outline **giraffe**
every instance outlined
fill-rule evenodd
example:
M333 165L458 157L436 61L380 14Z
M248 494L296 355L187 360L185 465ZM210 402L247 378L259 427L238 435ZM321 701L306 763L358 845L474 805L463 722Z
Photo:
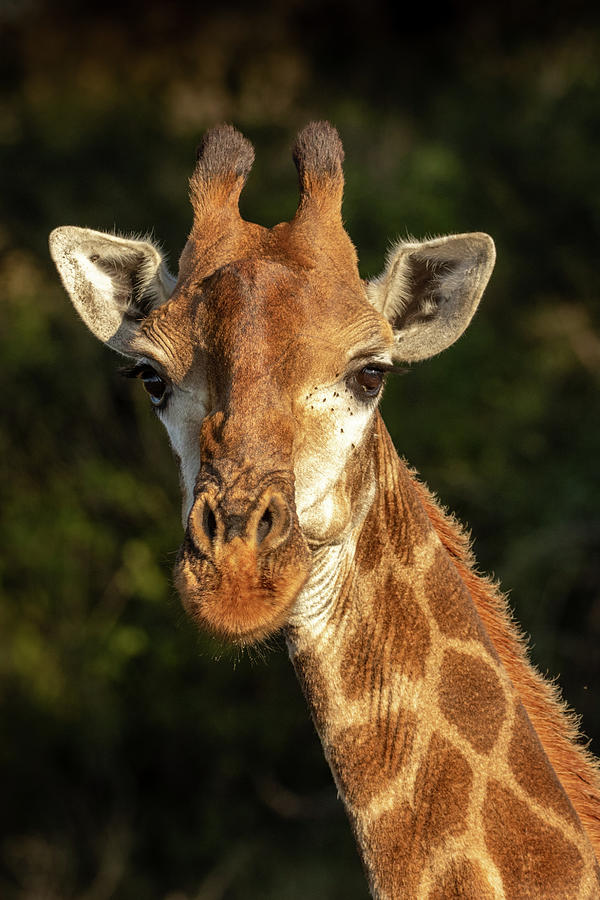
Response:
M294 153L301 195L294 219L268 229L240 218L238 199L255 157L250 143L231 126L218 126L205 134L190 183L194 222L174 279L153 242L67 226L54 230L49 244L62 281L84 323L109 347L134 361L126 373L142 380L156 413L166 427L181 472L183 536L174 579L187 612L203 628L240 645L262 640L281 629L353 830L374 898L600 898L600 777L597 763L580 743L576 720L527 659L524 641L497 586L477 573L466 534L396 453L377 407L388 370L431 357L451 345L470 323L491 274L496 253L490 236L479 233L401 242L391 250L382 276L366 284L359 277L355 250L341 222L343 148L334 127L313 122L297 136Z

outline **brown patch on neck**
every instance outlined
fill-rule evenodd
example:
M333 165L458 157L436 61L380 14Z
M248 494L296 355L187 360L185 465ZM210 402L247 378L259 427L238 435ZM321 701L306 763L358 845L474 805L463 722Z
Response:
M498 781L490 780L484 807L485 840L492 859L500 871L507 900L519 900L524 897L542 897L546 895L547 885L552 885L553 895L564 900L580 898L580 883L584 868L584 862L578 850L556 829L546 824L509 790Z
M513 735L508 752L508 763L519 785L532 797L543 797L546 804L565 819L569 819L577 829L581 829L581 824L572 805L566 797L555 771L544 765L544 750L521 703L515 709L515 723L513 727Z
M412 751L413 739L416 729L416 716L409 711L400 709L393 714L393 722L386 716L364 725L350 725L334 738L330 755L330 762L337 775L345 800L355 808L365 807L380 792L388 787L390 781L399 774Z
M371 875L376 888L390 897L420 897L419 888L428 860L447 837L463 835L467 826L467 813L472 782L471 768L460 752L441 736L434 734L417 773L413 804L402 803L379 816L374 823L366 842L368 859L372 865Z
M448 721L455 725L457 729L479 753L489 754L495 745L507 710L507 703L498 676L489 664L480 659L453 649L447 649L442 660L439 682L439 699L440 709Z
M437 625L441 632L449 637L457 637L481 641L486 647L491 648L490 642L480 622L473 614L473 604L465 586L448 556L440 546L435 551L434 561L425 576L424 586L428 604Z
M342 687L347 698L354 699L373 694L385 681L392 669L412 681L423 678L430 641L430 630L424 614L414 598L414 592L409 585L399 582L391 575L379 586L371 605L367 606L345 641L345 651L341 659L340 672Z

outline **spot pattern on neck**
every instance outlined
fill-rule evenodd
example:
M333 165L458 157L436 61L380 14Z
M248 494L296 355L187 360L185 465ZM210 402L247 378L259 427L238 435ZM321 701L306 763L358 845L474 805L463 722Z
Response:
M396 466L380 491L364 522L365 541L357 540L354 561L341 588L329 603L329 620L315 639L307 622L294 634L294 661L303 684L337 784L348 810L375 897L495 897L513 900L526 896L545 896L543 884L556 885L557 896L580 898L599 894L593 852L575 811L551 767L513 685L479 617L470 594L427 517L407 476ZM405 523L403 542L410 542L410 551L381 533L376 553L372 546L393 507L395 519ZM528 885L524 895L518 883Z

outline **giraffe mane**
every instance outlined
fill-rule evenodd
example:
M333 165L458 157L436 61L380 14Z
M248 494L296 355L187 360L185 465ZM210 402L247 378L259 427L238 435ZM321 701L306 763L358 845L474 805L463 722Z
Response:
M580 717L571 710L562 697L557 684L546 680L528 658L526 637L514 620L506 597L492 579L477 572L469 535L455 517L442 507L435 496L419 479L416 472L409 470L411 481L424 508L443 545L473 598L476 608L498 654L516 688L547 755L588 834L596 855L600 858L600 763L583 743L585 739L580 730Z

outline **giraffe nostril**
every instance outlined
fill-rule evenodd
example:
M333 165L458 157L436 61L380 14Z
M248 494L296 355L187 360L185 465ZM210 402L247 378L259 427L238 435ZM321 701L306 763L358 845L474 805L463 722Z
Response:
M205 502L202 518L202 528L210 543L212 544L216 535L217 529L217 523L215 514L210 504Z
M256 534L257 544L261 544L271 531L273 524L273 514L270 504L264 511L258 523Z
M227 497L216 499L208 490L197 497L189 516L188 523L189 536L196 549L210 558L223 551L226 546L235 539L251 542L260 554L271 552L286 541L292 528L293 513L283 493L269 488L260 497L259 501L244 510L240 501L227 503Z
M248 536L253 534L257 546L261 553L271 552L288 539L292 526L292 513L289 505L282 492L269 489L263 495L263 503L257 507L254 515L250 518L248 526Z
M204 493L197 497L193 505L188 518L188 534L196 549L202 554L212 558L216 548L223 535L223 523L221 513L213 498Z

